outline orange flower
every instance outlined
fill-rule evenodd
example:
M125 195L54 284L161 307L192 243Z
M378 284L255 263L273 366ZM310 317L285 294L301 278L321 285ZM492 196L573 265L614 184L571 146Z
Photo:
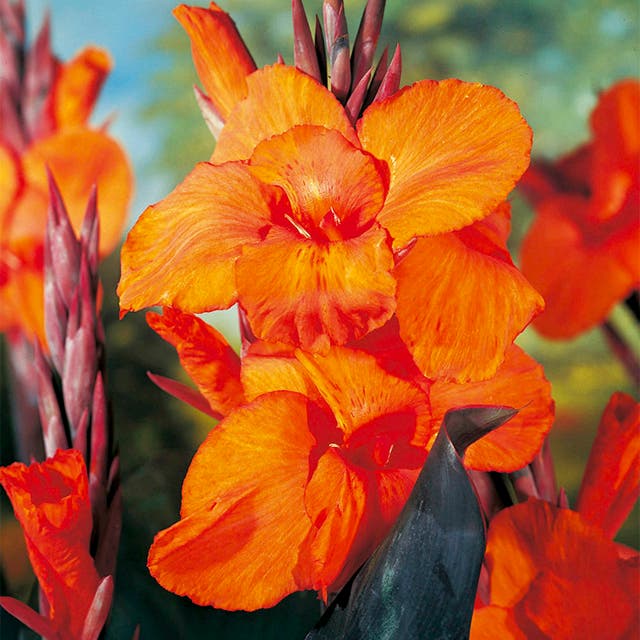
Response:
M386 323L396 312L401 333L423 373L429 377L444 376L461 381L491 377L512 341L542 305L539 297L512 265L498 232L472 223L485 220L505 198L527 166L531 133L516 106L495 88L452 80L422 81L368 107L354 129L346 110L329 90L298 69L278 64L248 74L249 64L233 76L233 90L225 88L221 79L227 57L216 63L213 51L206 55L208 38L217 32L235 55L244 47L217 10L194 12L181 7L178 15L191 34L198 71L209 92L220 91L219 112L228 112L210 163L200 163L166 199L146 209L131 232L122 250L122 277L118 291L123 312L154 305L171 306L193 313L226 308L239 301L256 337L320 352L359 338ZM481 296L482 304L469 303Z
M202 444L185 478L180 522L158 535L149 555L149 569L163 587L203 604L232 609L271 606L293 590L318 589L322 594L339 589L385 535L407 499L444 415L449 408L484 403L507 403L526 407L512 422L497 430L483 447L478 442L471 447L470 467L508 471L524 466L536 453L552 422L550 391L539 366L514 346L493 380L465 385L441 381L432 384L413 370L390 372L388 364L410 358L396 334L397 350L386 352L389 360L358 348L332 347L326 355L313 355L281 345L255 341L239 361L218 332L198 318L167 307L163 315L148 313L149 325L177 348L182 364L210 406L210 415L226 416ZM202 404L165 380L164 388L202 408ZM382 339L387 346L394 343L393 324Z
M96 620L87 622L88 613L97 613L97 600L106 595L101 588L101 581L89 551L92 523L91 505L89 500L87 471L80 452L73 450L59 450L54 457L42 463L32 463L29 467L19 462L0 469L0 482L7 492L24 533L30 561L48 605L48 612L39 615L20 602L8 597L0 597L0 605L43 635L61 640L78 640L83 637L83 628L95 626ZM105 610L99 605L105 619L109 609L108 602Z
M613 538L628 516L633 506L640 496L640 404L627 394L619 392L612 396L603 414L582 481L576 505L576 509L585 520L599 527L608 537Z
M572 640L576 638L631 638L637 634L640 611L638 562L640 555L634 551L629 559L622 559L615 544L597 527L588 523L576 512L556 507L544 501L531 500L501 511L491 522L488 535L486 558L490 579L490 605L475 610L471 631L472 640L495 638Z
M640 282L640 216L640 81L626 80L618 83L602 94L591 116L592 141L551 167L542 164L533 166L523 183L538 213L522 245L522 270L546 300L546 311L535 321L535 326L543 335L553 338L570 338L604 321L615 304L627 297Z
M38 337L44 345L42 259L44 234L49 198L46 168L50 170L59 186L75 229L79 230L92 184L98 185L100 220L100 253L105 256L119 241L132 188L132 176L128 161L121 147L102 130L91 129L88 124L90 114L111 64L106 51L91 47L84 50L68 63L62 64L49 52L48 33L46 25L30 53L36 66L23 76L17 63L15 69L8 65L7 73L0 81L1 91L16 97L17 103L9 103L0 123L0 283L0 332L18 328L30 337ZM35 97L29 84L35 81L40 83Z

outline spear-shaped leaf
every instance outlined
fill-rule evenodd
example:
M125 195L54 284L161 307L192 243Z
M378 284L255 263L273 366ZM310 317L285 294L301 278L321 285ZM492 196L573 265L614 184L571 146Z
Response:
M448 412L444 419L443 425L404 509L388 536L345 588L338 595L314 629L307 636L307 640L414 640L447 638L455 639L468 637L478 579L485 548L484 524L475 493L463 466L461 457L468 446L512 417L517 411L504 407L472 407Z

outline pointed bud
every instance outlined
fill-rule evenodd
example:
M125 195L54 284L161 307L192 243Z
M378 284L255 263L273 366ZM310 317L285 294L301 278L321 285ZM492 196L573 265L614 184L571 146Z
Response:
M79 640L97 640L107 620L113 599L114 584L112 576L108 575L99 584L93 600L84 623L81 635Z
M217 140L224 125L224 120L209 97L200 90L200 88L194 85L194 91L197 103L200 109L204 121L215 140Z
M346 112L352 123L356 122L361 112L367 92L368 85L371 74L371 70L369 70L362 78L349 97L345 106Z
M388 68L388 47L385 47L373 75L365 102L365 108L373 102Z
M357 86L373 65L373 61L382 25L385 5L385 0L368 0L364 10L352 52L352 91Z
M316 51L307 17L301 0L292 0L293 40L294 38L294 63L296 67L320 82L321 76Z
M509 474L514 490L519 501L524 501L531 497L536 498L540 497L535 481L534 477L529 466L527 466L517 471Z
M0 597L0 606L11 615L37 634L46 638L52 638L59 637L53 623L46 617L38 613L24 603L11 597Z
M553 460L551 450L548 439L545 439L541 449L530 465L540 496L543 500L551 502L555 500L558 491Z
M373 102L381 101L397 92L400 86L401 76L401 66L402 66L400 45L397 45L392 59L388 67L374 98Z

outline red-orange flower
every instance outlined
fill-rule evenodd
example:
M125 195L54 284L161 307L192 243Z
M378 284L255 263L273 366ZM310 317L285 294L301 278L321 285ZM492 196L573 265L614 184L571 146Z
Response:
M503 427L483 447L472 445L471 467L507 471L524 466L536 453L553 420L548 386L539 366L514 346L497 375L489 381L463 385L442 381L431 384L413 371L391 373L384 359L358 348L332 347L326 355L313 355L281 345L256 341L239 361L220 334L197 317L167 308L163 315L148 313L149 324L178 350L181 362L217 417L226 416L201 446L184 481L181 521L157 536L149 556L150 571L166 589L191 597L195 602L229 609L269 607L293 590L316 589L324 594L338 589L383 538L407 499L445 412L454 407L476 404L507 403L525 407L521 415ZM396 362L409 357L397 336L398 352L386 354ZM165 388L192 402L187 392L164 381ZM387 345L393 343L393 326L389 331Z
M19 462L0 469L0 483L5 488L24 533L30 561L48 605L48 612L39 615L20 602L8 597L0 597L0 604L43 636L62 640L78 640L83 637L83 629L96 626L97 620L87 622L87 613L98 613L94 599L107 595L99 591L101 581L89 551L92 523L91 506L88 493L88 476L82 456L77 450L59 450L54 457L42 463L32 463L29 467ZM108 602L105 610L99 605L105 619L109 610Z
M601 95L590 120L592 140L553 166L533 165L523 183L536 209L536 217L523 243L522 250L522 270L544 297L546 304L545 312L536 319L535 326L543 335L553 338L570 338L604 321L615 304L629 295L640 282L640 161L640 81L627 79L616 84Z
M622 559L615 544L597 527L588 523L576 512L556 507L547 502L532 499L502 511L491 522L488 535L486 558L490 580L490 605L475 610L470 637L474 640L494 638L572 640L576 638L632 638L637 634L640 617L639 605L640 601L638 563L640 557L635 551L630 558Z
M132 176L128 161L121 147L101 129L90 129L88 119L111 64L106 51L92 47L85 49L69 62L62 64L49 52L46 27L30 52L31 65L24 76L17 59L14 69L7 58L7 72L0 80L3 96L3 118L0 122L0 278L0 332L18 328L30 337L38 337L44 345L43 310L43 241L49 200L47 168L51 171L59 186L75 229L79 230L92 184L98 184L100 223L100 251L103 256L114 248L122 231L132 187ZM38 82L38 94L33 93L33 82Z
M541 307L541 299L512 265L497 233L472 225L487 218L508 194L528 164L530 131L515 105L495 88L453 80L419 82L366 109L355 128L342 105L329 90L296 68L276 65L235 77L233 93L221 88L220 73L211 71L206 81L235 103L229 112L210 163L200 163L170 196L145 211L129 235L122 252L122 278L118 290L123 311L154 305L172 306L192 313L226 308L238 302L246 312L252 330L259 338L320 352L357 339L386 323L396 312L402 334L424 375L461 380L488 378L495 372L513 339ZM208 14L181 11L185 22L187 14L199 72L214 63L202 53L205 45L194 26ZM223 41L236 39L223 29ZM482 295L482 304L470 303Z

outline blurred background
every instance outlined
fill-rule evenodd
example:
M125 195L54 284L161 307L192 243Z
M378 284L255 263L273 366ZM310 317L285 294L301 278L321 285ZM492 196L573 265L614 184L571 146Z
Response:
M518 103L534 131L534 156L556 158L588 138L588 117L599 92L619 78L640 75L640 6L636 0L568 0L560 4L551 0L388 0L379 49L401 42L403 57L403 85L422 78L455 77L497 86ZM203 609L165 592L146 574L146 553L155 533L177 520L181 482L192 455L212 425L209 419L159 391L146 377L147 370L183 379L174 351L146 326L143 312L118 320L115 290L120 271L117 254L103 263L104 304L109 370L108 385L113 404L123 472L125 520L117 586L117 599L108 638L130 638L136 622L142 625L142 638L302 638L321 612L314 594L295 594L271 610L248 614ZM191 87L198 81L192 67L189 40L170 13L176 3L166 0L85 0L26 0L30 32L34 34L48 10L51 16L54 51L64 60L90 42L108 48L115 64L92 119L96 125L115 114L111 130L129 152L136 174L136 192L129 219L131 225L146 206L164 197L198 161L209 158L214 143L199 113ZM527 329L518 342L543 365L553 386L557 417L551 439L559 480L573 502L600 416L612 392L619 390L638 394L597 329L573 341L549 342ZM219 5L233 16L258 65L274 62L278 52L293 62L289 0L220 0ZM1 593L33 598L32 583L18 528L3 497L0 533ZM5 465L13 461L6 368L6 347L0 344L1 383L0 462ZM512 251L517 262L518 245L533 214L516 192L514 196ZM232 313L208 317L236 345L238 336ZM618 540L639 547L637 507ZM364 0L347 0L346 5L351 35L355 36ZM16 637L17 625L0 616L0 638ZM306 1L307 14L321 12L321 3ZM615 310L616 320L624 326L628 321L623 308Z

